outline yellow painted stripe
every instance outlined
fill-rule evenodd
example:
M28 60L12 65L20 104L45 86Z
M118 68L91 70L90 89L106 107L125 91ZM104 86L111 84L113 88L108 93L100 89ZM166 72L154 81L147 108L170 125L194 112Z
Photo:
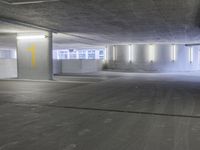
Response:
M35 44L31 44L33 45L29 48L28 47L28 51L32 52L31 53L31 58L32 68L35 68L36 66L36 52L35 54L36 49L36 45Z

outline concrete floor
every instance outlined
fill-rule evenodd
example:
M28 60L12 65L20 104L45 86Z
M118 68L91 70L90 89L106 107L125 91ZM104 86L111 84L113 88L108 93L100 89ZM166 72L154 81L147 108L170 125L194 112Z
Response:
M200 144L200 73L164 74L146 74L116 73L108 73L104 72L96 76L56 77L54 81L50 82L42 81L27 81L5 80L0 80L0 150L199 150Z

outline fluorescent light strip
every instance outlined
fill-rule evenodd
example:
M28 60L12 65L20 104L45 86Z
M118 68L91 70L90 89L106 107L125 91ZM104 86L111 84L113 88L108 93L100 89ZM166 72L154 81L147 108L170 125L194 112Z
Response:
M106 56L106 60L109 61L109 53L110 51L108 47L107 46Z
M18 38L16 39L42 39L47 37L44 35L20 35L16 37Z
M107 55L108 47L106 45L104 52L104 62L106 62L108 60Z
M132 61L131 58L131 45L129 45L128 54L128 61L131 62Z
M113 46L113 61L117 60L116 59L116 48L117 47Z
M171 52L171 60L174 62L176 59L176 45L172 45Z
M193 47L190 47L189 50L189 62L192 63L193 61Z
M155 60L155 50L153 45L149 45L149 61L152 62Z
M176 45L174 45L174 52L173 50L174 61L176 61L176 55L177 51L176 53L177 49L176 51Z

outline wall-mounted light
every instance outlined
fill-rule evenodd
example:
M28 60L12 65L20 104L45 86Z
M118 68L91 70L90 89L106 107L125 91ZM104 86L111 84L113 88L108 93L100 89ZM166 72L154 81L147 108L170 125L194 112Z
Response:
M19 35L18 34L17 39L42 39L48 37L45 35Z
M174 62L175 62L176 58L176 45L172 45L171 48L171 61Z
M150 44L152 45L149 45L149 60L150 62L154 62L155 60L155 49L154 45Z
M130 43L128 50L128 62L132 62L132 56L131 58L132 54L132 45Z
M135 50L134 52L135 48L133 44L130 44L128 48L128 62L130 62L130 63L134 61L135 60L134 57L135 53L134 55Z
M193 47L189 47L189 62L192 63L193 63Z
M114 44L113 49L113 61L117 60L116 59L116 46Z
M106 46L104 50L104 62L106 63L108 59L108 46Z

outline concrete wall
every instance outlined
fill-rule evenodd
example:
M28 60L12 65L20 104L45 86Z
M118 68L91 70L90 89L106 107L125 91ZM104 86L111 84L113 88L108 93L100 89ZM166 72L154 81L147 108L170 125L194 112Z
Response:
M62 73L61 66L62 65L61 62L63 61L54 59L53 62L53 74L61 74Z
M17 60L15 59L0 59L0 76L1 80L3 78L16 78L17 76Z
M193 56L193 62L190 62L190 47L186 47L185 45L175 45L175 46L167 44L148 45L146 44L137 44L135 45L123 45L109 46L107 49L107 60L108 67L109 69L126 71L141 72L166 72L187 71L195 71L200 70L200 47L196 46L192 47L193 51L192 58ZM173 62L172 57L173 49L175 49L175 56L176 58ZM153 55L154 59L152 62L150 59L150 55L152 55L152 53L150 49L153 49Z
M102 61L100 60L85 60L71 59L69 60L54 60L54 74L58 74L73 73L90 73L100 71L102 68Z
M17 39L18 62L18 77L21 79L42 79L40 80L46 79L44 80L52 79L52 38L50 32L48 35L46 32L47 37L43 38L29 38ZM26 35L26 34L22 36L31 36L30 34ZM17 36L21 36L23 35L19 35ZM34 50L34 55L33 53Z

